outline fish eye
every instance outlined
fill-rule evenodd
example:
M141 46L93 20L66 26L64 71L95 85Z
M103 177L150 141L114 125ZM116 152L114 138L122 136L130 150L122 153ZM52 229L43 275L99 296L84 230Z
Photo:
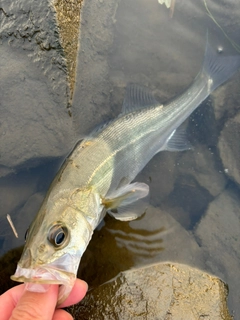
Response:
M55 247L60 247L67 243L68 235L68 229L64 226L60 224L56 224L50 229L48 237L48 241Z

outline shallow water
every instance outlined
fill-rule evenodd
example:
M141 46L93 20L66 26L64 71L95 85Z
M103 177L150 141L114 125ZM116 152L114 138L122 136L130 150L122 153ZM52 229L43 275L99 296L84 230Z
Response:
M208 15L203 2L196 0L187 4L183 1L177 0L172 19L168 10L156 0L89 1L82 8L80 47L77 59L76 81L70 117L67 108L70 97L61 47L56 45L55 33L48 31L54 16L54 11L47 15L47 19L40 18L39 30L33 30L30 39L10 35L6 30L13 28L15 23L10 14L12 9L6 3L4 11L0 11L1 52L0 67L0 105L2 116L0 125L1 143L0 213L1 217L0 254L24 243L25 231L37 211L49 185L64 157L73 147L77 138L89 133L96 125L116 116L120 113L126 85L131 82L149 87L160 102L164 103L186 89L200 70L204 54L207 30L212 47L223 55L237 54L223 33ZM186 263L208 271L222 278L229 286L229 308L232 313L240 314L238 284L236 280L240 278L239 230L240 224L239 198L240 190L239 167L238 162L240 151L238 144L240 128L238 118L240 108L239 87L240 77L239 72L212 95L194 112L186 123L188 136L193 146L193 150L180 153L162 152L153 158L135 180L150 184L150 207L140 219L128 223L116 221L109 217L97 229L81 263L79 276L87 280L91 286L98 285L108 280L119 272L140 265L166 260ZM232 0L215 3L207 1L210 11L229 37L239 44L239 6ZM24 32L24 17L21 10L24 3L17 0L14 15L19 16L20 31ZM20 237L16 240L5 218L8 212L11 216ZM51 51L39 45L39 40L44 45L51 44ZM39 11L45 2L41 3L40 9L32 7L32 14Z

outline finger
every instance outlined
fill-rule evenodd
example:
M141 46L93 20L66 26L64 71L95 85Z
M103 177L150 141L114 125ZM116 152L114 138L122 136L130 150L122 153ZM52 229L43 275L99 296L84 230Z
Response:
M10 317L12 313L12 311L16 306L18 301L22 295L24 291L24 284L20 285L19 285L12 288L0 296L0 311L1 319L5 320L9 320Z
M88 286L86 282L82 280L78 279L76 279L74 286L71 292L67 298L63 303L58 306L58 308L61 308L75 304L82 300L84 296L85 296L88 289Z
M16 307L13 311L10 320L16 319L27 320L33 320L31 319L40 320L47 320L52 319L55 309L57 301L58 291L58 285L51 285L47 292L42 293L36 292L32 292L25 290Z
M73 317L66 311L61 309L57 309L54 313L52 320L73 320Z

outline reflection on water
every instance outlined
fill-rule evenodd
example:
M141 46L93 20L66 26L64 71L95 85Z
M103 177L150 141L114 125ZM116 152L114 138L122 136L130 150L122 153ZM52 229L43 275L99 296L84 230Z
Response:
M150 205L147 210L146 214L134 221L124 223L107 216L101 227L96 229L94 233L93 238L83 256L79 269L78 276L84 279L89 283L90 287L99 285L109 280L114 277L121 271L127 270L134 267L150 264L161 261L171 261L180 262L200 268L210 270L205 266L204 259L204 254L192 235L183 228L167 211L156 208Z
M148 220L150 216L145 214L140 218L141 222L138 229L138 224L135 224L130 223L126 225L124 229L108 229L106 225L106 229L113 235L116 242L117 247L122 248L126 248L134 257L135 265L139 260L143 260L150 261L154 257L158 256L163 249L164 251L163 244L162 233L165 231L163 227L158 224L153 225L155 226L150 226L145 223L147 218ZM141 227L144 226L145 228Z
M127 232L120 230L109 230L111 234L113 234L118 247L121 248L125 247L129 251L135 256L133 257L138 257L138 256L143 258L150 259L160 253L164 249L160 246L163 241L161 237L160 238L161 233L165 228L159 228L161 229L152 232L148 232L144 229L137 230L131 229Z
M240 297L236 281L240 276L239 236L237 231L240 227L239 220L240 213L239 194L240 175L239 158L240 153L239 140L240 125L239 96L239 73L215 92L194 112L186 123L188 135L193 147L191 151L176 153L163 152L154 157L135 180L150 184L150 205L146 213L140 219L130 222L119 222L107 216L103 226L95 231L93 238L82 260L78 275L87 280L91 286L100 284L115 276L119 272L139 265L168 260L190 264L218 275L230 285L230 310L240 313L238 302ZM126 84L132 82L149 87L161 103L167 101L186 89L200 70L204 54L207 29L213 47L224 54L237 54L229 42L207 13L203 1L194 0L187 4L181 0L176 0L173 17L169 19L169 13L166 7L159 4L157 0L132 0L96 2L88 0L82 10L82 31L80 37L81 44L77 63L76 86L73 102L73 117L77 137L86 134L96 125L120 113ZM0 194L1 221L0 254L5 253L9 249L23 244L25 231L34 216L59 165L58 161L35 162L34 166L20 161L24 149L19 143L1 151L7 153L14 152L14 163L21 163L21 167L7 167L7 161L1 163ZM224 0L219 2L207 1L209 9L229 37L239 44L239 20L240 9L234 0ZM11 214L14 223L19 234L19 240L15 238L5 218L7 213ZM35 61L29 60L29 73L20 72L22 84L36 68ZM50 118L54 112L50 105L48 123L59 121L59 129L65 121L64 116ZM18 91L13 90L11 102L11 110L18 110ZM9 101L8 96L1 95L0 107L8 106ZM36 114L34 109L34 116L41 125L45 114ZM12 137L18 137L19 131L11 124ZM44 142L50 151L53 139L48 140L46 135ZM7 83L10 71L5 70L3 83ZM20 42L15 54L23 50ZM5 89L14 87L15 83L9 83ZM61 149L71 151L72 145ZM19 119L26 117L25 113L18 115ZM49 95L45 94L44 107ZM31 129L27 137L35 134ZM8 46L4 39L1 46ZM32 110L29 102L29 117ZM0 131L4 125L0 123ZM24 139L24 147L28 148ZM9 146L7 139L5 144Z

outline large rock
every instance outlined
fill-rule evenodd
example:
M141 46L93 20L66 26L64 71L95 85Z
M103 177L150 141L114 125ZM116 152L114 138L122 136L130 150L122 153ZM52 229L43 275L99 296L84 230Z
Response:
M234 118L230 119L226 122L224 127L221 133L218 145L223 164L226 174L228 174L230 178L234 180L240 185L240 164L239 160L240 150L240 111Z
M235 94L233 93L238 91L240 81L240 77L238 72L234 77L229 80L225 85L220 87L215 91L211 94L211 99L213 100L214 106L214 113L218 124L222 125L226 120L235 116L239 109L239 103Z
M154 319L193 320L206 319L217 320L221 319L228 320L232 319L229 313L226 302L227 294L227 287L221 280L202 271L185 265L169 263L164 263L133 270L129 270L119 274L116 278L89 292L82 302L70 309L71 313L78 319L97 319L102 320L119 319L124 320L135 319Z
M173 191L177 174L177 167L176 165L178 154L176 151L175 153L166 151L167 152L161 152L155 156L153 158L146 166L136 178L136 181L142 181L149 185L150 189L150 202L155 206L157 206Z
M186 175L190 175L195 178L199 185L209 191L210 194L214 197L220 194L224 189L226 185L227 181L224 172L221 171L220 161L216 155L211 149L207 147L202 145L198 145L194 150L188 152L183 153L179 158L179 169L180 173Z
M1 54L0 65L0 110L1 114L0 129L0 151L0 164L5 169L2 174L8 172L6 168L16 167L33 158L59 156L67 153L73 146L72 119L68 116L67 107L69 93L66 66L59 38L54 9L48 1L21 1L4 2L0 11L0 50Z
M212 272L226 281L229 286L229 305L234 311L236 315L240 315L240 308L239 304L240 296L239 288L240 270L240 254L239 250L240 246L240 239L239 235L240 225L240 203L239 196L231 191L224 191L221 195L216 198L209 206L204 216L195 230L195 234L201 247L205 253L205 262Z
M114 35L115 14L117 9L119 0L98 1L92 0L88 0L83 3L81 11L79 42L79 49L77 59L77 66L75 90L73 95L72 110L74 121L76 134L83 135L89 134L96 126L109 120L109 117L114 117L118 113L114 113L113 106L110 101L111 97L112 87L109 74L110 70L109 65L109 52L111 52ZM121 101L120 108L123 100L123 93L122 91Z
M160 205L161 210L167 211L186 229L191 230L200 219L204 213L209 203L213 198L209 192L205 188L201 187L194 177L190 175L186 175L182 174L177 177L175 184L174 189L166 200L162 203Z

